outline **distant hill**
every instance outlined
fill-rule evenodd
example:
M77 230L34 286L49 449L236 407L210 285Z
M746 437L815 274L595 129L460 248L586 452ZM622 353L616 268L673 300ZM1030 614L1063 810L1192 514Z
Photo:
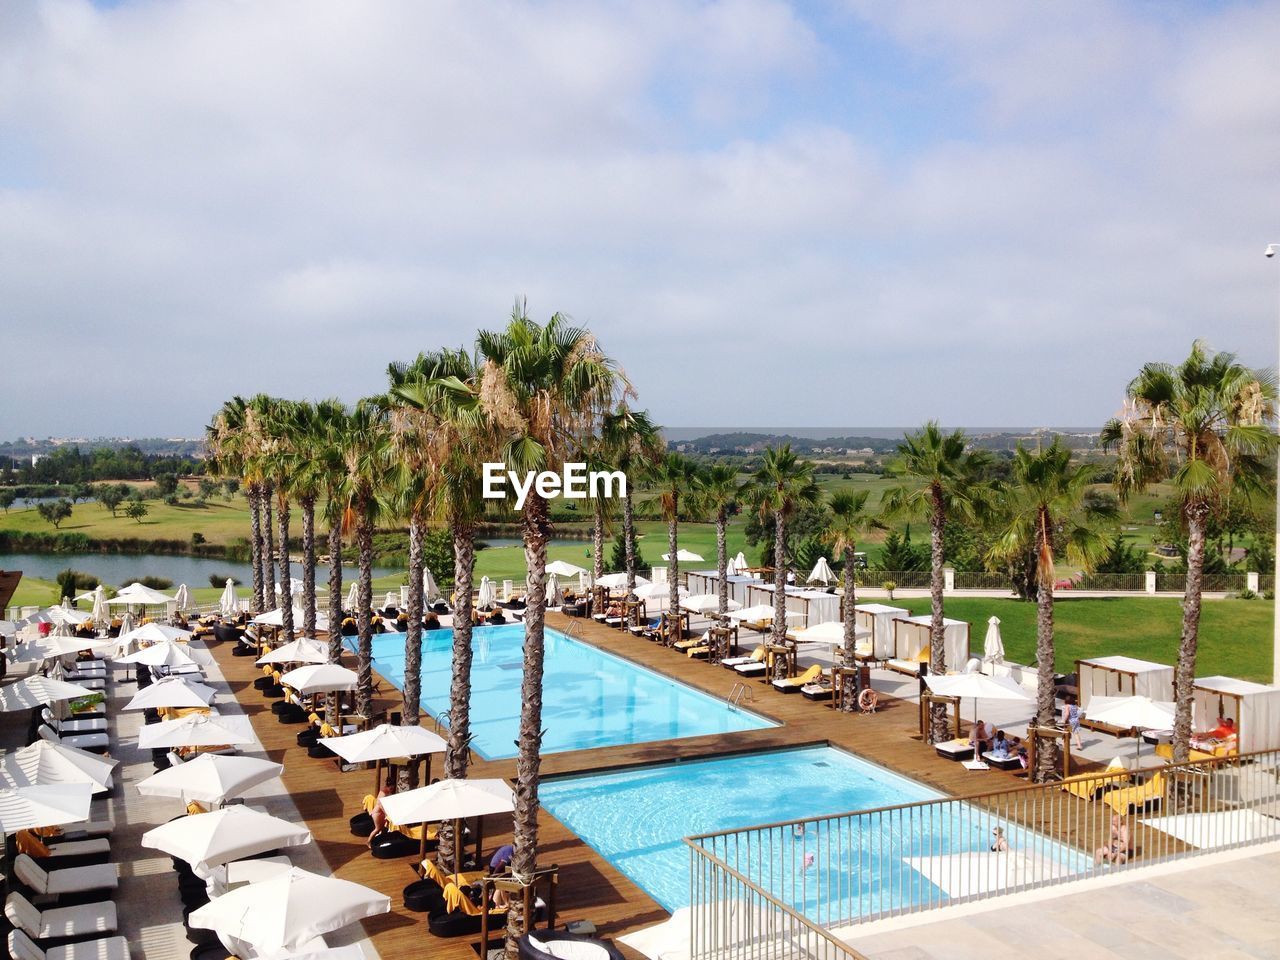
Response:
M834 456L880 455L894 452L905 431L876 430L872 433L833 433L823 436L821 430L807 429L802 433L743 430L715 431L694 435L694 430L665 431L669 449L702 454L755 454L768 447L789 443L797 452L811 456L827 454ZM1018 429L1020 428L965 430L972 446L995 451L1013 450L1020 441L1024 446L1050 442L1057 435L1072 449L1084 451L1097 449L1098 432L1080 429L1054 428Z
M42 438L26 437L0 443L0 458L29 458L33 455L47 455L63 448L78 448L85 452L97 449L121 449L132 447L148 455L190 458L204 456L203 438L133 438L111 437Z

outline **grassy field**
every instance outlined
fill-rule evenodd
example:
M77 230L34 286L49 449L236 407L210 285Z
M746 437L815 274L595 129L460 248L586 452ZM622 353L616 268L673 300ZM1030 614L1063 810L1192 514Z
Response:
M97 539L169 539L190 541L193 533L200 532L207 542L221 544L247 539L249 532L249 515L247 501L238 496L229 502L218 499L209 501L203 508L186 501L172 507L159 500L146 501L149 513L141 522L126 517L121 509L117 517L112 517L110 511L96 501L79 503L74 506L72 515L60 525L59 532L78 533ZM0 516L0 529L24 532L53 533L53 527L39 516L35 508L12 509Z

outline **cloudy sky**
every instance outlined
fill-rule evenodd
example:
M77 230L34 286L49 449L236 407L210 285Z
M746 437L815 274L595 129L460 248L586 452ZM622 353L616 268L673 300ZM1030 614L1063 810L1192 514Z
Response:
M725 0L721 2L426 2L422 0L6 0L0 6L0 332L4 358L0 434L195 435L230 393L357 397L381 389L386 363L431 347L469 344L476 328L501 325L518 293L538 318L558 310L591 327L625 368L659 421L673 425L911 425L933 416L952 424L1091 425L1116 410L1125 383L1144 360L1179 358L1198 335L1259 365L1275 363L1280 265L1261 254L1280 231L1280 5L1264 3L1000 3Z

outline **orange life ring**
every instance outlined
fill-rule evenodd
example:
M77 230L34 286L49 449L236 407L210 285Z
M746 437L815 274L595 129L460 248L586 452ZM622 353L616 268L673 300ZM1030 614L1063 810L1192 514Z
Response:
M878 697L876 692L873 688L868 687L859 694L858 701L858 706L863 713L874 713L878 704Z

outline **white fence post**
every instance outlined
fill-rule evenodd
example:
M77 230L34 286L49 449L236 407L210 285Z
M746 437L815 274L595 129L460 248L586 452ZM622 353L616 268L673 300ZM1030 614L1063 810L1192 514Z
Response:
M1152 570L1145 571L1145 592L1150 595L1156 594L1156 572Z
M1259 593L1259 573L1255 571L1246 572L1246 589L1253 593Z
M944 593L949 594L953 592L955 588L955 572L954 568L946 567L943 572L944 574Z

